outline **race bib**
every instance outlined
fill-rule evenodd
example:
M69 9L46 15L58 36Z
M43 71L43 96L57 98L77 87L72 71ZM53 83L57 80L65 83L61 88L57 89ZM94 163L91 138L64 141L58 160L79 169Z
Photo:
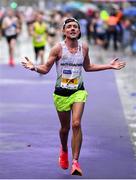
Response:
M78 69L63 69L62 71L61 86L62 88L73 89L77 89L79 84L79 80L80 72Z
M42 38L43 40L42 36L43 37L42 35L38 35L36 38L37 43L38 42L42 42Z
M13 26L11 26L6 29L5 30L5 35L7 36L11 36L16 34L16 27L12 25Z

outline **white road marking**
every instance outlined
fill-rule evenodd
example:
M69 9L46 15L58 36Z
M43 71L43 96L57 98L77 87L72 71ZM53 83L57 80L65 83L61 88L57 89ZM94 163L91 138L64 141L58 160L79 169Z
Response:
M133 132L132 135L134 137L136 137L136 132Z
M133 123L129 124L129 127L134 128L136 128L136 123Z
M43 84L53 84L56 82L53 80L46 80L48 79L44 80L38 80L40 79L36 80L32 79L31 80L21 79L0 79L0 85L10 85L17 84L22 85L27 84L28 85Z
M46 108L51 108L55 106L52 104L46 103L48 104L38 104L28 103L30 104L26 103L0 103L0 108L1 110L6 108L7 109L16 109L29 108L33 108L31 109L36 108L41 108L45 109Z

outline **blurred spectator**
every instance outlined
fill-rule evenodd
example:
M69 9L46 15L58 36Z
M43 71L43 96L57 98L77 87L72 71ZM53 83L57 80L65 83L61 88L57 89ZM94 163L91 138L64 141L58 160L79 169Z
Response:
M31 27L35 20L35 13L32 7L28 7L25 12L25 19L27 26L28 33L30 36L30 31Z
M79 21L79 23L81 28L80 31L81 29L82 38L83 40L87 40L87 27L88 21L87 23L87 18L83 17L85 18L81 18Z
M122 45L123 49L124 49L130 45L131 43L131 21L128 19L124 19L122 24L123 26L123 38Z
M41 60L40 64L43 64L44 62L44 53L45 47L47 40L47 29L46 25L44 21L44 13L42 11L38 11L37 13L35 22L31 25L30 31L30 35L32 35L33 41L34 50L35 54L35 60L37 61L40 56L40 62Z
M109 48L110 40L112 39L113 40L113 44L114 50L117 50L118 49L117 40L117 31L118 17L117 17L115 12L112 12L109 17L107 21L107 26L108 24L107 31L107 43L105 47L108 48Z
M48 42L51 47L55 44L56 40L57 32L57 26L58 26L55 20L55 15L56 14L52 13L51 12L50 19L48 27Z
M132 24L131 29L131 33L133 38L132 39L131 50L133 54L136 54L136 22Z
M92 23L92 30L94 33L94 39L96 44L101 46L105 46L106 40L106 25L104 21L100 18L100 13L98 10L96 13L95 11L94 17Z
M9 51L9 65L13 66L15 62L14 61L14 50L16 42L17 37L20 32L19 19L15 16L15 12L11 9L8 9L7 12L6 16L3 19L2 24L2 28L4 35L6 38L8 43Z

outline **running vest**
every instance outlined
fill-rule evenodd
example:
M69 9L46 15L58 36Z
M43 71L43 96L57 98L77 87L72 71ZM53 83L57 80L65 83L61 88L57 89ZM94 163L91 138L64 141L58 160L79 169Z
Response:
M46 42L46 24L44 22L40 24L39 22L35 22L34 25L34 33L38 36L34 37L33 35L33 43L34 47L40 47L45 46Z
M4 29L4 35L7 37L13 36L17 35L17 25L16 18L15 17L11 18L7 16L7 17L4 18L5 23L8 24L8 27Z
M17 28L16 24L12 23L9 27L6 28L4 34L5 32L5 36L10 37L8 36L13 36L17 34L16 32L16 28Z
M56 62L57 78L55 89L55 92L53 93L64 96L68 96L72 94L78 90L82 90L84 89L82 75L82 70L84 58L82 50L82 44L78 42L78 49L76 53L71 53L68 49L64 41L62 42L61 43L62 51L62 55L61 59Z

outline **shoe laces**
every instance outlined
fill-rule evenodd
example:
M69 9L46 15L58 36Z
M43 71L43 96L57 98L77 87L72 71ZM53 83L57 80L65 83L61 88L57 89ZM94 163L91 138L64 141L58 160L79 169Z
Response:
M68 152L66 152L61 149L60 156L60 157L65 158L67 158L68 154Z
M77 169L78 167L80 170L80 165L79 164L75 159L73 162L74 167L75 165Z

